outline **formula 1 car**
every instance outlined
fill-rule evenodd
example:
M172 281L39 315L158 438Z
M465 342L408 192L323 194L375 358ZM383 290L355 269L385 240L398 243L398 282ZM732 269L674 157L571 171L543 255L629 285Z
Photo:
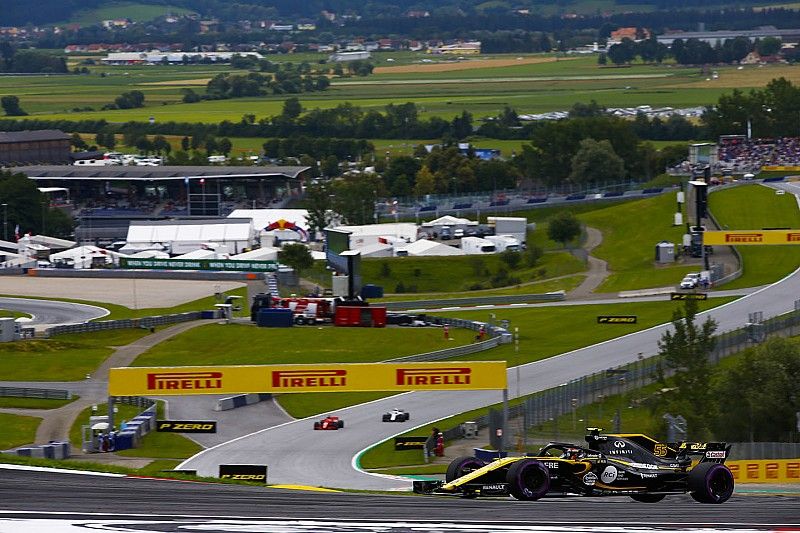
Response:
M382 422L404 422L410 420L410 414L402 409L393 409L391 412L382 414Z
M313 426L314 430L336 430L344 428L344 421L338 417L329 415L320 421L315 421Z
M727 501L734 491L734 479L732 473L724 464L731 447L721 442L695 443L662 443L642 434L601 434L598 428L589 428L590 434L586 436L587 446L552 442L543 447L536 455L500 458L488 463L473 457L460 457L451 462L446 473L446 481L414 481L414 492L425 494L436 493L461 495L467 497L510 495L517 499L532 501L547 496L581 495L590 496L628 495L637 502L656 503L668 495L689 493L699 503L719 504ZM700 456L700 461L692 468L692 456Z

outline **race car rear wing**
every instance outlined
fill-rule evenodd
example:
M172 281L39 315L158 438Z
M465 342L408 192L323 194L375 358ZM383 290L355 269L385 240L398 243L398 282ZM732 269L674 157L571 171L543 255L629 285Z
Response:
M680 442L676 443L670 443L667 445L676 449L678 457L701 456L700 462L710 462L723 464L730 454L731 446L723 442Z

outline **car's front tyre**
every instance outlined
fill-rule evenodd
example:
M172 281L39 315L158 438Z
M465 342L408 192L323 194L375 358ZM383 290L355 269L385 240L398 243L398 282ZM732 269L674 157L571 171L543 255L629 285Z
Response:
M509 493L515 498L519 500L532 501L537 500L542 497L549 491L550 485L550 473L548 468L540 461L533 459L522 459L512 464L508 471L506 479L507 480Z
M485 462L473 456L462 456L453 460L448 466L445 477L446 482L450 482L466 474L485 466Z

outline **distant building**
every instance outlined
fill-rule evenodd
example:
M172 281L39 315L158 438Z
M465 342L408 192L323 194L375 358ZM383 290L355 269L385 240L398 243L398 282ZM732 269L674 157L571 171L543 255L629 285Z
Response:
M433 54L464 55L476 55L481 53L481 42L477 41L470 42L463 42L452 44L439 46L430 48L429 52Z
M366 51L356 51L352 52L339 52L329 55L329 61L338 62L345 62L352 61L369 59L371 56L370 52Z
M0 165L13 165L38 163L55 164L70 163L70 136L59 130L34 130L36 131L0 132Z
M649 30L643 28L638 30L636 27L621 27L616 30L611 32L609 41L615 43L620 43L625 37L633 41L639 41L650 38L651 34Z
M750 30L695 31L697 32L684 32L680 31L672 32L667 32L657 37L657 42L670 46L675 40L680 39L684 41L691 39L695 39L706 42L713 46L719 43L739 37L744 37L753 42L757 39L763 39L767 37L773 37L781 40L784 42L800 42L800 29L796 29L788 28L778 29L772 26L767 26Z

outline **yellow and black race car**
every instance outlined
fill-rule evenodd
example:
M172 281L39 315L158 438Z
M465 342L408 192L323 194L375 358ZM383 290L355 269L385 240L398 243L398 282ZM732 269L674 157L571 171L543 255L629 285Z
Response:
M734 489L734 477L724 463L730 452L730 446L720 442L694 443L661 443L643 434L601 434L599 429L590 427L585 446L554 442L547 444L535 455L502 458L486 463L474 457L459 457L448 466L445 481L414 481L414 492L426 494L435 493L460 495L466 497L510 495L520 500L536 500L546 496L584 495L591 496L626 495L639 502L652 503L660 501L667 495L689 493L694 500L703 503L723 503L731 497ZM692 456L701 458L693 467Z

